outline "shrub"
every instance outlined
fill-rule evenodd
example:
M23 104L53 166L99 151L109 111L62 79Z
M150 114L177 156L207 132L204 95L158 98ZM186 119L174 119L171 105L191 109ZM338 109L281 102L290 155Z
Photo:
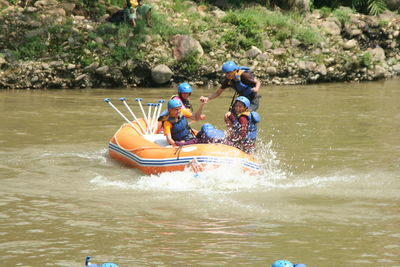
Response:
M36 36L30 39L29 39L22 45L17 49L16 54L15 54L17 58L26 59L32 59L40 57L47 49L47 48L44 42L40 36Z
M372 61L372 57L370 53L368 52L367 52L363 54L360 61L360 65L368 68L371 66Z

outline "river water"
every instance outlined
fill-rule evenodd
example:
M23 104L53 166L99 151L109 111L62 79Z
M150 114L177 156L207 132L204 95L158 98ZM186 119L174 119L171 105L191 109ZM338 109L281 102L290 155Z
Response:
M169 97L176 90L169 88L109 90L0 91L0 98L0 221L0 266L83 266L85 256L90 255L95 263L111 261L123 266L268 266L279 258L314 266L400 266L400 80L385 81L355 84L325 84L302 86L265 86L259 112L262 119L257 155L263 166L261 175L248 177L231 168L221 168L195 177L191 172L167 173L157 176L145 176L110 159L107 154L108 141L124 121L102 99L108 97L125 112L117 99L123 95L137 112L133 98L142 97L146 103ZM232 92L227 92L205 106L206 120L223 129L223 115L231 100ZM213 89L195 89L191 99L196 108L199 95L208 95Z

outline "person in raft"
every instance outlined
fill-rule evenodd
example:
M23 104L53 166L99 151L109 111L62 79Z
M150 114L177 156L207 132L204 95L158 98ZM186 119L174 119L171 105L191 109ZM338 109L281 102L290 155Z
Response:
M287 260L279 260L275 261L272 265L272 267L307 267L306 265L301 263L295 264L294 264Z
M225 116L225 120L227 127L227 141L232 143L232 145L247 153L252 153L255 148L256 139L257 135L257 124L260 120L260 116L257 112L248 110L251 105L249 99L243 96L240 96L235 99L232 112L228 112Z
M255 78L248 67L241 66L237 66L235 62L231 61L226 61L222 67L222 71L225 75L225 79L220 88L208 97L201 96L199 100L211 100L218 97L223 93L226 88L231 87L235 90L235 95L243 96L249 99L251 104L249 109L252 111L256 111L259 106L259 97L260 99L259 91L261 86L261 82Z
M193 108L190 102L189 103L189 98L192 92L192 86L188 83L184 82L178 85L178 95L174 95L169 99L176 99L182 103L182 108L184 108L189 110L192 112L193 112Z
M198 110L194 115L190 110L183 108L182 102L176 99L171 99L168 103L168 110L157 119L162 122L162 126L164 130L164 134L169 144L173 146L179 146L189 144L191 139L196 141L196 138L192 130L189 126L188 119L194 120L196 121L205 119L205 115L202 114L203 108L207 101L202 101Z

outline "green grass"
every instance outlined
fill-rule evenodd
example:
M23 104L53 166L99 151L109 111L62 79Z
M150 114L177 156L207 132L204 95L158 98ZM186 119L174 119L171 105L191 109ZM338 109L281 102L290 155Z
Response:
M336 9L331 13L343 24L341 25L343 25L349 22L351 17L352 12L347 9L343 9L340 8Z
M39 57L43 55L47 50L45 43L40 36L36 36L30 39L29 39L15 51L15 56L20 59L34 59Z
M296 38L306 45L314 45L319 43L322 39L320 33L314 30L311 26L304 22L304 18L300 15L296 13L290 13L284 14L276 12L266 11L265 9L255 8L249 8L247 9L234 11L230 11L222 21L231 24L237 28L234 30L227 30L223 36L223 41L226 42L229 48L233 49L241 47L247 49L252 45L260 47L266 31L272 38L281 42L291 38Z

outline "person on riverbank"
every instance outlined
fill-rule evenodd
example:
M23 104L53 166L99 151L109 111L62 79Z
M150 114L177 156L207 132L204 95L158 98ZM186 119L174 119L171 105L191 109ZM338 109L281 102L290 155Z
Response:
M249 109L252 111L256 111L259 106L259 100L260 96L259 91L261 86L261 82L257 79L253 75L248 67L241 66L237 66L235 62L231 61L226 61L222 67L222 71L225 75L225 79L220 88L208 97L201 96L200 99L206 100L208 101L218 97L223 93L226 88L231 87L235 90L235 96L243 96L249 99L251 104ZM232 108L232 102L229 109L230 111Z
M167 114L161 115L159 119L162 123L163 130L169 144L173 146L184 145L191 140L196 139L195 135L193 131L189 126L188 119L194 120L196 121L205 119L205 115L202 112L206 101L202 101L199 108L194 115L190 110L183 108L182 102L176 99L171 99L168 103L168 109Z
M258 113L249 109L251 104L249 100L245 96L240 96L235 99L232 110L225 114L225 120L228 134L226 140L236 147L247 153L252 153L255 148L257 133L257 126L256 124L260 121L260 117Z
M151 7L142 3L142 0L126 0L124 7L125 21L128 21L131 25L132 27L136 27L136 23L137 15L144 16L146 19L146 25L151 28L152 27L151 20Z
M178 95L174 95L170 98L172 99L176 99L182 103L182 108L184 108L189 110L192 112L193 112L193 108L189 100L189 98L192 92L192 86L189 84L185 82L182 83L178 85Z

